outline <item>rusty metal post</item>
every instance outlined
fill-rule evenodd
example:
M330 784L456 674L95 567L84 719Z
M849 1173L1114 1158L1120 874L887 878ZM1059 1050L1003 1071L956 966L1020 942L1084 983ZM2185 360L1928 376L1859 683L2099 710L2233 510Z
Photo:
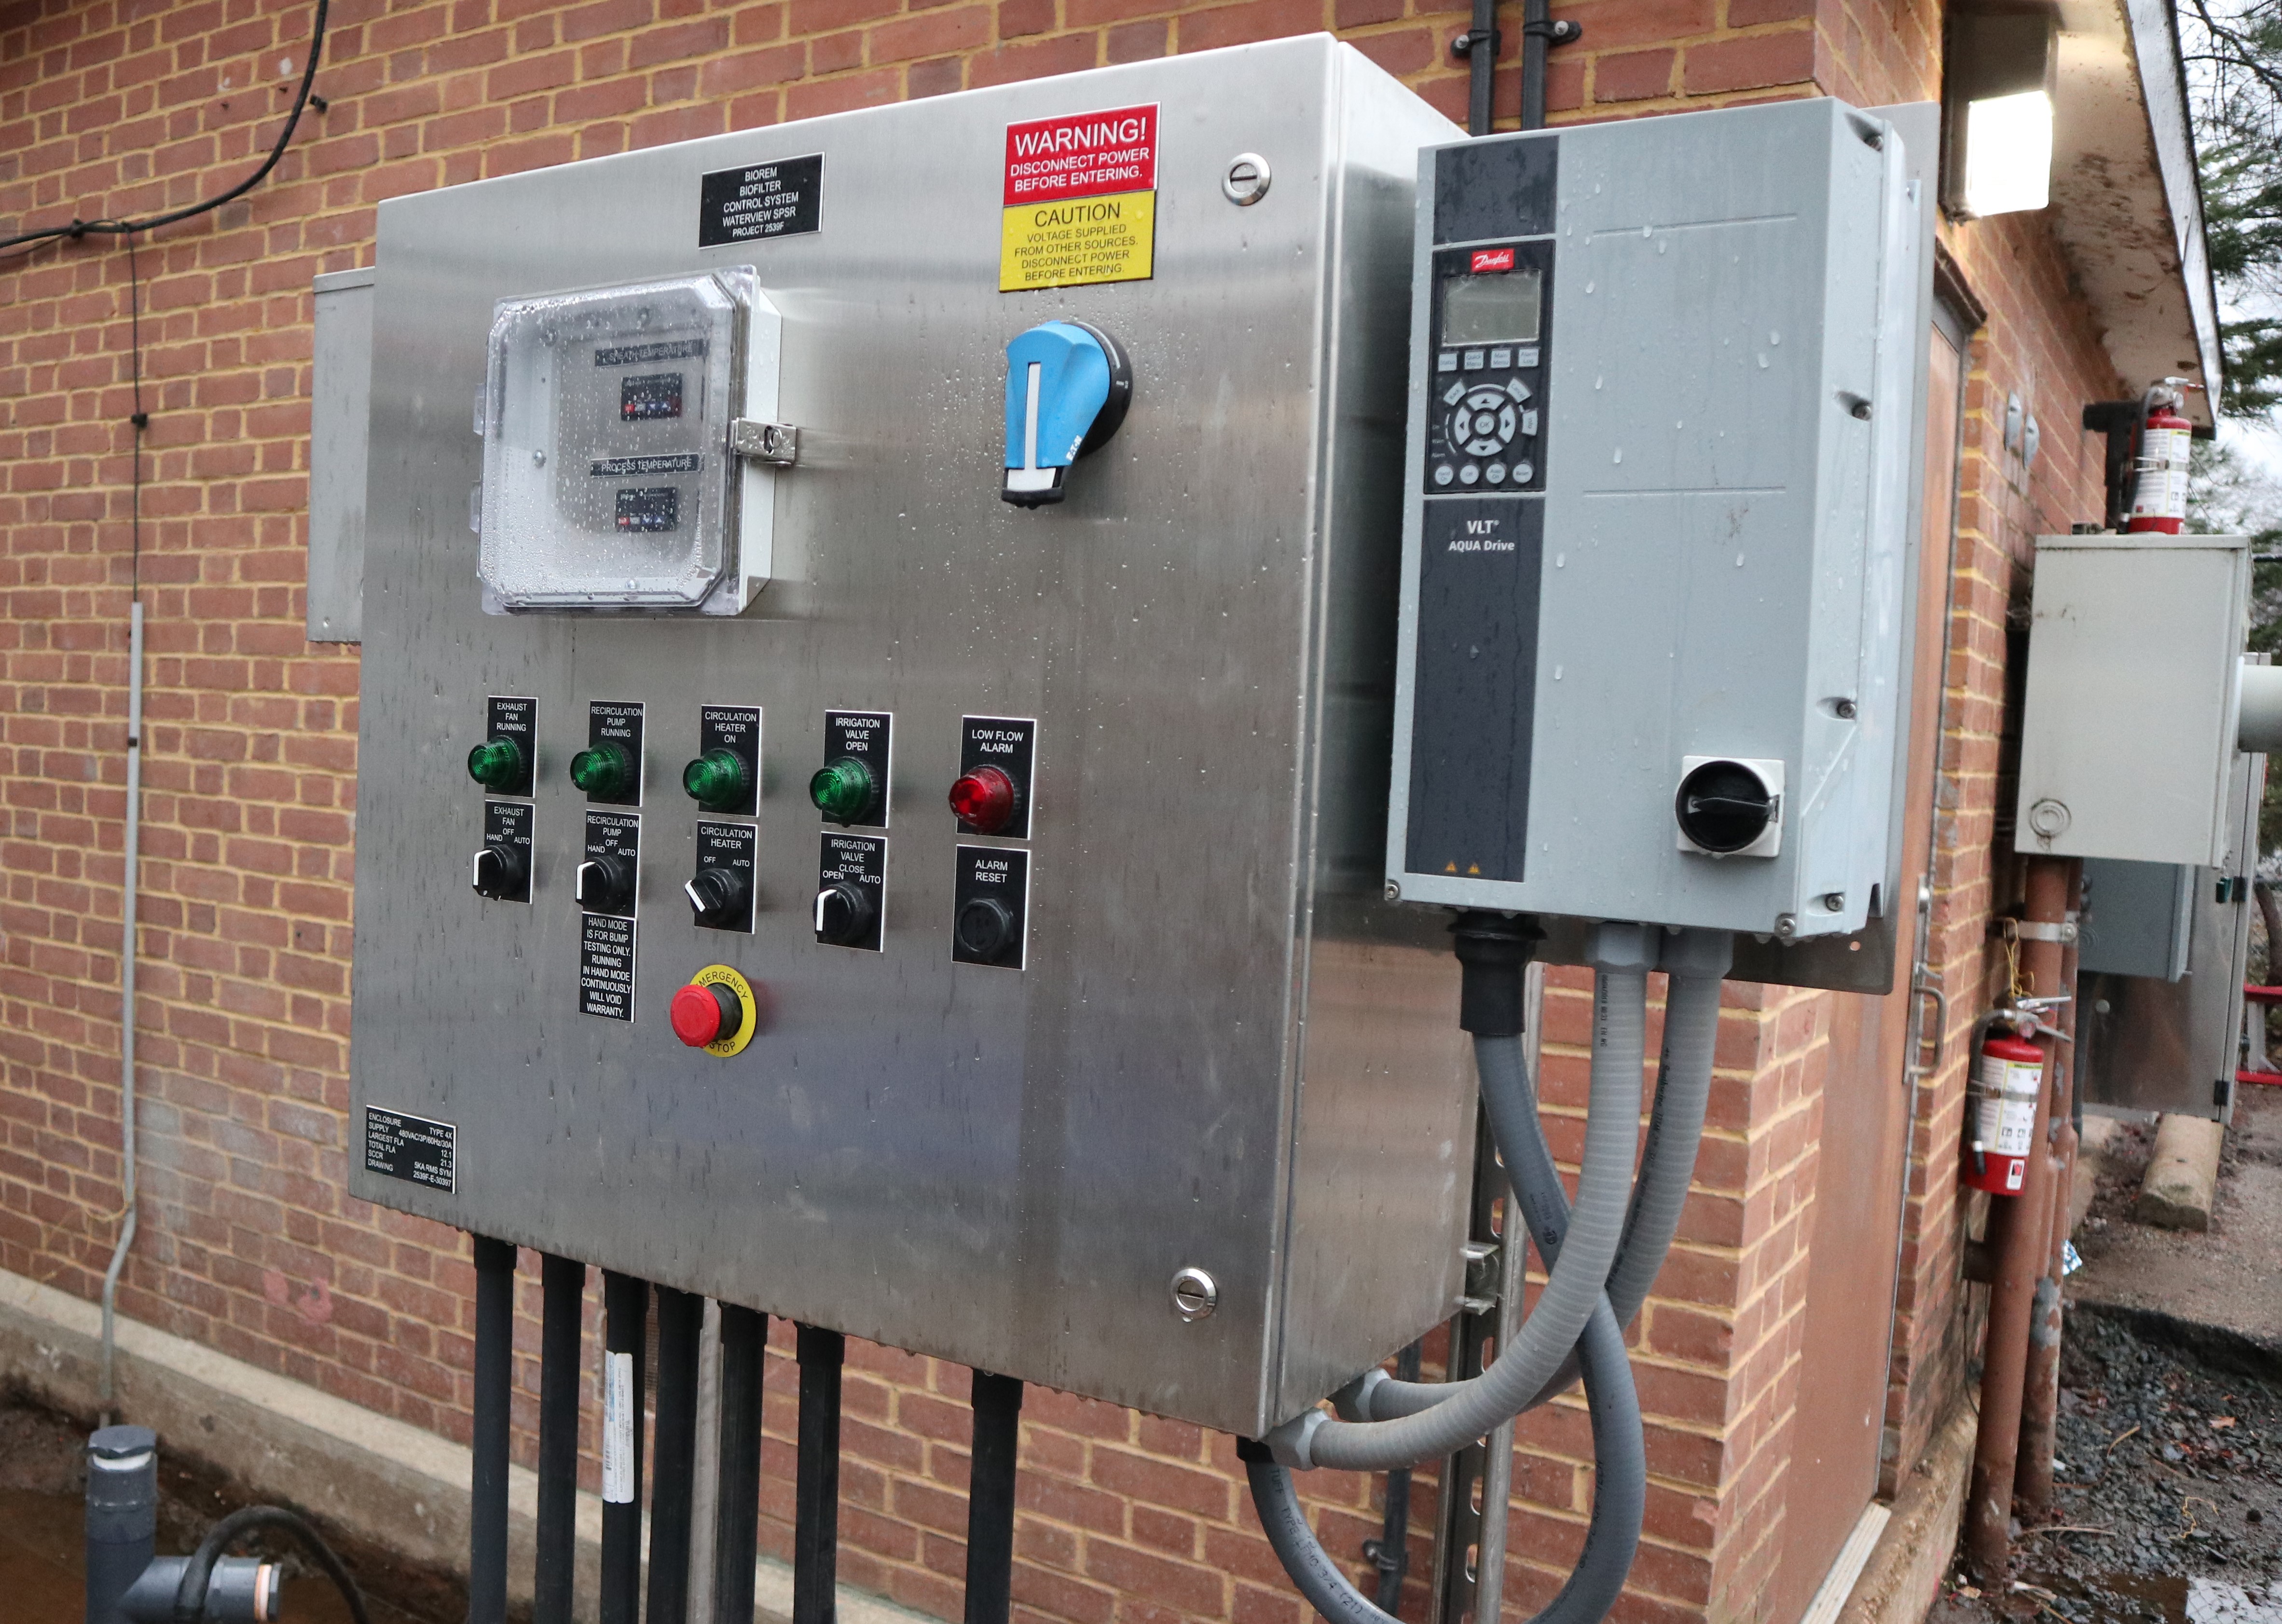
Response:
M2040 1090L2023 1189L2018 1197L1997 1199L1991 1211L1989 1243L1994 1264L1985 1340L1979 1424L1966 1515L1966 1547L1968 1562L1984 1585L2002 1581L2006 1569L2030 1331L2037 1287L2046 1272L2054 1169L2048 1148L2060 1045L2047 1042L2045 1085ZM2064 923L2072 896L2075 863L2067 860L2028 857L2027 924L2056 927ZM2049 940L2030 937L2022 944L2023 963L2037 991L2059 988L2061 977L2061 947L2055 927Z
M2052 1186L2045 1252L2047 1271L2035 1287L2014 1488L2014 1507L2022 1517L2042 1514L2052 1503L2064 1307L2061 1295L2078 1138L2074 1118L2076 946L2069 941L2061 945L2060 981L2051 989L2070 999L2053 1012L2061 1034L2053 1046L2053 1079ZM2077 918L2076 864L2069 863L2068 919Z

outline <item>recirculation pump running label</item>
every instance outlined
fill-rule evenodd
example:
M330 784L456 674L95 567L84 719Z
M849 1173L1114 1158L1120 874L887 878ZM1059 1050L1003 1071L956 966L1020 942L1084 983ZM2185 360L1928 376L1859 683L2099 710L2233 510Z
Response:
M1152 104L1011 124L1006 132L1002 222L1001 291L1149 279L1153 275L1159 108Z

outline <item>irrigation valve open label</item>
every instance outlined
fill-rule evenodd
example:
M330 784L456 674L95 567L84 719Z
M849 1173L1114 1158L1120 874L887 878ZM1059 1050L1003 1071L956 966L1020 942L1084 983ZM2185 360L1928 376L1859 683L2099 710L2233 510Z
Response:
M1000 288L1003 291L1148 279L1152 276L1159 109L1153 104L1013 124L1006 130Z

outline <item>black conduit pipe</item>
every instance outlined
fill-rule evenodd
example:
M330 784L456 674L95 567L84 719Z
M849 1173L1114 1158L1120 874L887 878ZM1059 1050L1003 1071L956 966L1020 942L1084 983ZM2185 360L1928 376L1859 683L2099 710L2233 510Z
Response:
M648 1624L687 1624L695 1458L700 1344L703 1304L702 1296L661 1286L656 1288L658 1342L647 1614Z
M1494 85L1494 68L1499 40L1496 20L1497 0L1473 0L1471 20L1465 52L1470 68L1468 134L1476 137L1491 133L1494 127L1493 102Z
M468 1624L505 1624L508 1588L508 1543L513 1305L517 1252L513 1244L475 1234L471 1237L476 1279L470 1568Z
M646 1340L648 1299L648 1281L607 1270L603 1276L605 1363L603 1375L603 1471L599 1624L639 1624L641 1593L641 1492Z
M1011 1581L1020 1413L1024 1387L1019 1380L978 1370L974 1373L971 1391L973 1419L964 1624L1007 1624L1011 1605Z
M720 1312L719 1455L715 1541L714 1624L753 1624L761 1458L763 1378L766 1328L765 1314L724 1303Z
M576 1508L583 1301L586 1265L569 1258L545 1253L542 1257L542 1324L533 1610L534 1624L572 1624L576 1543Z
M1365 1541L1364 1553L1379 1572L1376 1597L1377 1606L1390 1614L1398 1613L1401 1591L1409 1569L1408 1536L1412 1472L1406 1467L1387 1472L1381 1534L1376 1541ZM1415 1382L1420 1379L1423 1344L1414 1340L1397 1357L1396 1380Z
M802 1324L796 1328L799 1381L794 1574L793 1624L834 1624L836 1611L836 1558L839 1502L840 1425L844 1337L837 1333Z

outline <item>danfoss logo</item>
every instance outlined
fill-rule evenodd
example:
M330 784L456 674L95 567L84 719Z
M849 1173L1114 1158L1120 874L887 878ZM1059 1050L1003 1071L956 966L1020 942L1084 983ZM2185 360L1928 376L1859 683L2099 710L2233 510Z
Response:
M1515 251L1510 247L1474 251L1471 258L1471 272L1477 275L1513 270L1515 263Z

